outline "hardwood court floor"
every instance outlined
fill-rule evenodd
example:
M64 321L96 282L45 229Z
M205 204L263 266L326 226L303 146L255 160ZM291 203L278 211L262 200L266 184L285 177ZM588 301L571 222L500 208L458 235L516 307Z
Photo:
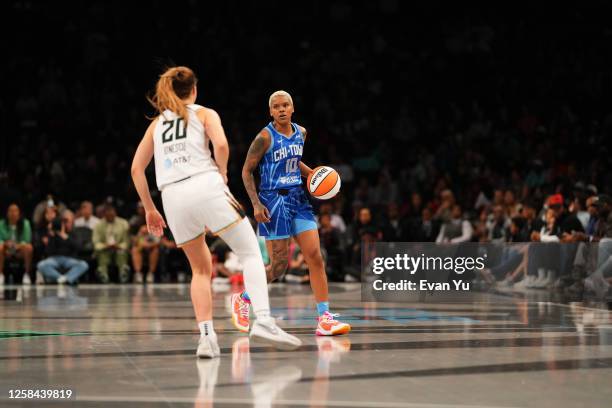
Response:
M358 284L332 284L332 309L353 325L353 332L347 336L327 338L314 337L315 310L308 286L275 285L271 290L274 315L279 317L281 325L304 340L304 346L296 352L279 352L266 347L249 347L249 339L235 330L228 318L229 292L215 292L215 324L222 350L221 359L198 361L194 355L198 334L185 285L125 286L38 287L29 289L6 288L0 292L0 406L161 407L254 406L419 407L611 407L612 401L612 316L608 310L486 293L422 297L406 304L362 304ZM8 400L8 389L73 389L77 400L59 402Z

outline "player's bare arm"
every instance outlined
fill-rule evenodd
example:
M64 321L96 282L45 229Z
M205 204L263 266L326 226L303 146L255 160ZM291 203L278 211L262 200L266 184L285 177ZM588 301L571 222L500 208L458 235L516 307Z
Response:
M270 216L268 209L261 203L258 196L254 177L253 173L270 145L271 141L270 134L264 129L255 137L248 150L242 172L243 183L248 194L254 209L254 215L257 222L269 222Z
M218 113L212 109L205 108L197 111L196 114L203 124L205 128L206 134L210 139L212 143L214 152L214 159L225 182L227 185L227 166L229 158L229 145Z
M307 178L312 172L314 170L300 160L299 166L301 174L302 177ZM306 142L307 132L307 130L303 127L299 126L301 133L302 131L304 143Z
M151 122L148 128L136 151L131 168L131 174L135 187L146 212L146 221L149 232L157 236L161 236L166 225L161 215L157 210L151 197L147 180L145 174L145 170L153 157L154 152L153 131L157 123L157 118Z

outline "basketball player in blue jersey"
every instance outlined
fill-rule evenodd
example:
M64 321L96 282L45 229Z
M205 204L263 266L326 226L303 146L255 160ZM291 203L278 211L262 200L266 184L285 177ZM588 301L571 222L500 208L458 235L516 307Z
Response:
M259 224L259 232L266 240L266 244L271 255L271 266L268 271L268 282L279 278L286 272L288 264L288 250L290 238L294 237L300 247L309 268L310 280L319 316L316 334L323 336L344 334L350 331L350 325L335 320L335 315L329 312L328 287L324 262L322 258L318 231L312 207L302 187L302 177L307 177L313 170L300 161L307 135L306 129L290 121L295 108L291 97L286 91L276 91L269 98L270 115L273 119L256 137L250 147L243 168L242 177L254 209L254 215ZM245 332L249 331L249 306L250 302L247 292L232 295L232 321L239 330ZM261 180L259 195L256 189L253 172L258 166Z

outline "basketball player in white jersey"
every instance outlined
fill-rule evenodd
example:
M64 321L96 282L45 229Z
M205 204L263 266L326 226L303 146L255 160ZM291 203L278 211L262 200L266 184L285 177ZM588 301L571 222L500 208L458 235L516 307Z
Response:
M131 171L134 184L146 211L146 221L149 232L160 237L166 224L153 203L144 171L154 156L157 185L162 194L163 207L171 231L179 247L183 248L192 269L191 298L201 335L196 353L198 357L209 358L217 357L220 353L212 320L211 272L212 268L211 254L204 239L205 227L222 238L237 255L244 266L244 279L257 319L251 330L251 338L264 341L280 348L293 349L301 345L301 341L278 327L270 314L265 268L256 237L240 206L231 194L227 186L227 165L229 154L228 143L218 115L215 111L195 104L197 95L196 78L192 70L186 67L172 67L161 75L151 102L159 113L149 126L135 153ZM209 150L209 140L214 147L214 161Z

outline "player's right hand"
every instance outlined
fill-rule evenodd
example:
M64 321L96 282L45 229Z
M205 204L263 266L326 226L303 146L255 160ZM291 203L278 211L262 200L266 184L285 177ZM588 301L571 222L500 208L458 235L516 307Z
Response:
M146 211L146 219L147 229L149 233L157 237L161 237L163 234L163 228L166 228L166 224L162 216L157 210L151 211Z
M264 223L270 222L270 215L269 210L262 204L260 203L254 206L254 215L257 222Z

